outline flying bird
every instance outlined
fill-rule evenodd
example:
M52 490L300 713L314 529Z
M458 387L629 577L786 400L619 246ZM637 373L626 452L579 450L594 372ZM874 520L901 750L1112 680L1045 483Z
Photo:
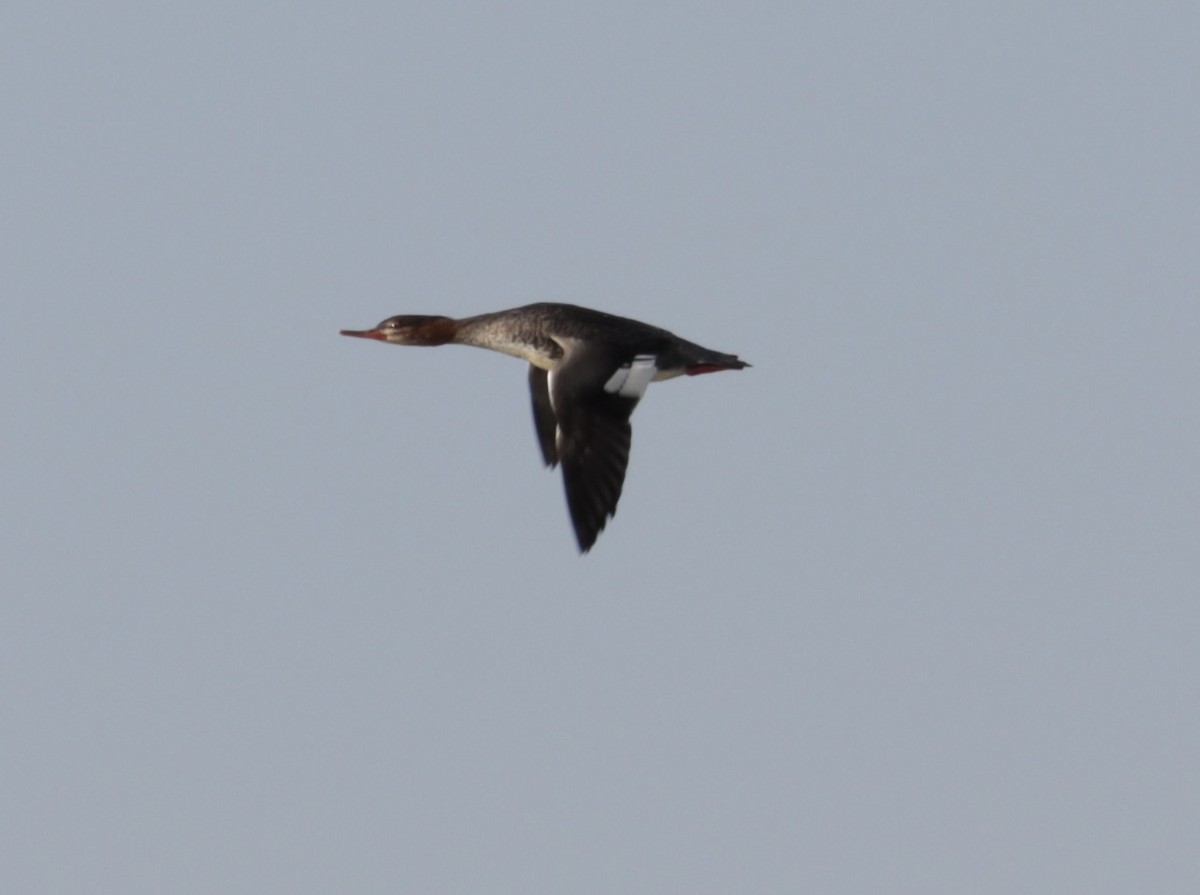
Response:
M716 352L678 337L668 331L641 322L569 304L541 303L459 319L444 316L404 315L389 317L370 330L342 330L340 334L400 345L427 346L462 344L495 350L527 361L535 431L546 466L562 465L567 504L580 551L587 553L617 508L627 468L631 439L630 417L650 382L679 376L740 369L751 366L734 355Z

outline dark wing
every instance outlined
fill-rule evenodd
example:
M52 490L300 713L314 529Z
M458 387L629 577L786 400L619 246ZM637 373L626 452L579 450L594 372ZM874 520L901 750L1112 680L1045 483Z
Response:
M547 380L557 417L557 456L562 465L568 507L581 552L587 552L616 510L625 477L631 441L630 417L652 373L653 357L617 358L601 350L586 348L574 351Z
M631 428L627 417L633 408L584 408L572 416L572 422L564 433L561 457L567 503L581 553L590 550L609 518L615 515L627 468L631 438Z
M558 455L556 447L556 438L557 420L550 399L547 371L531 364L529 368L529 380L535 428L539 444L546 466L553 467L558 464Z

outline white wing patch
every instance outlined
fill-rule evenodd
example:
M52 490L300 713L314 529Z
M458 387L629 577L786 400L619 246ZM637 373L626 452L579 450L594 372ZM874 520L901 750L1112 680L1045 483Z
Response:
M603 389L608 393L635 400L640 399L657 372L655 355L637 355L631 362L618 368L604 385Z

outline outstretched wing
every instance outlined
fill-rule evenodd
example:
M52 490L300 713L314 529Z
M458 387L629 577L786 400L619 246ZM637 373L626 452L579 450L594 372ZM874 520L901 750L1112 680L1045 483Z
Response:
M529 368L529 381L535 430L546 467L554 467L559 462L556 446L556 438L557 420L551 403L547 375L547 371L531 364Z
M580 347L567 355L562 365L547 377L550 404L557 425L554 445L558 461L562 464L567 503L580 550L587 553L616 510L625 478L631 441L630 416L656 371L655 356L647 355L621 358L601 349ZM534 418L539 420L539 441L544 438L536 409ZM539 404L535 391L534 404Z

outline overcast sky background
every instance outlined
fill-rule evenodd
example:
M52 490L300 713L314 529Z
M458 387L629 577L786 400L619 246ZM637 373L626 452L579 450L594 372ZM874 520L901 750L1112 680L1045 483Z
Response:
M15 3L0 13L1 468L0 889L9 893L646 892L1196 892L1200 886L1200 296L1200 8L1185 3L549 3ZM395 349L336 336L397 313L472 314L540 300L569 301L643 319L754 363L752 370L655 384L634 416L634 450L620 511L589 556L577 555L558 476L540 467L521 362L475 349Z

